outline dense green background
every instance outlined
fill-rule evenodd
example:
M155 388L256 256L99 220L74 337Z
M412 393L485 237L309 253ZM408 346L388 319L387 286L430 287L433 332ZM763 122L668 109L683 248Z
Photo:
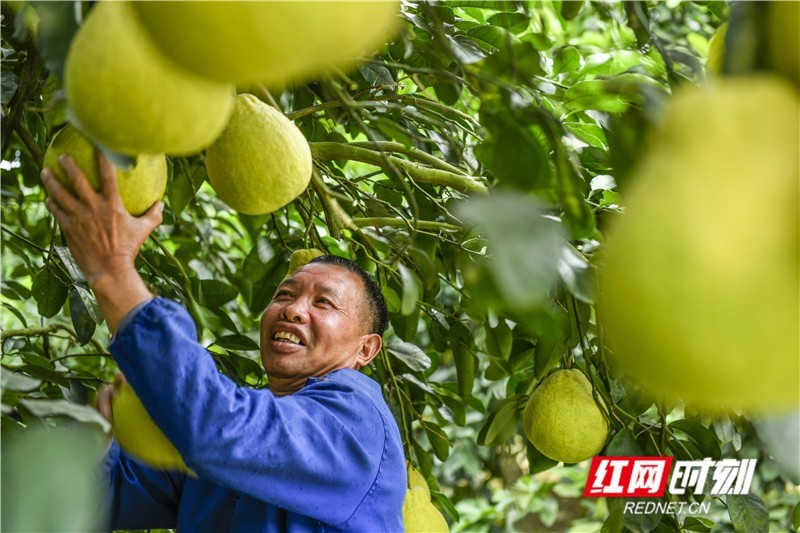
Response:
M381 55L352 71L287 90L253 87L250 92L281 109L299 126L311 144L316 164L312 184L294 203L268 216L239 216L219 201L207 183L202 156L171 158L164 222L143 249L136 266L156 292L184 303L191 311L206 346L224 372L241 383L263 388L267 382L258 360L257 321L286 271L292 250L314 247L353 258L378 277L389 304L391 323L384 349L367 372L378 380L401 428L407 455L429 479L435 499L456 531L733 531L789 531L800 494L772 460L748 420L734 413L713 419L655 402L616 371L594 316L595 274L608 221L621 211L631 170L646 143L646 129L676 86L704 83L709 38L731 14L725 2L503 2L456 0L443 3L415 2L404 5L402 30ZM116 368L106 351L108 335L92 296L45 208L38 176L44 149L69 114L59 78L68 41L91 6L86 2L37 3L41 23L36 41L25 33L25 11L14 13L5 2L2 25L2 278L2 424L4 451L25 428L68 424L72 419L99 428L104 423L90 406L98 386L111 381ZM668 454L680 459L754 457L760 462L751 497L710 498L713 513L701 516L621 516L621 502L581 498L588 465L558 466L527 443L519 423L525 401L540 379L556 366L579 366L610 408L611 437L605 454ZM8 516L11 474L36 484L56 483L63 456L46 464L16 450L14 470L4 460L3 515ZM62 491L31 508L41 514L45 505L68 512L73 506ZM742 21L758 20L758 8L740 3Z

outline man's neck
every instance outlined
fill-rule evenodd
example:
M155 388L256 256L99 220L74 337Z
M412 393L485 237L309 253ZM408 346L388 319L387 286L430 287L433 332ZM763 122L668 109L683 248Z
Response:
M285 378L274 376L270 376L269 381L269 389L277 396L283 396L295 393L299 390L306 384L308 377L299 377Z

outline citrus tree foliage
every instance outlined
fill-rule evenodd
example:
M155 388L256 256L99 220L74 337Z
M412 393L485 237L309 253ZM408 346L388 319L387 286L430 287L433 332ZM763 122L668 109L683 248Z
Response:
M171 157L164 221L141 251L136 266L155 293L182 302L192 314L202 341L222 371L244 386L263 387L268 384L258 358L258 319L287 270L292 251L311 247L351 258L376 275L389 305L391 326L382 351L366 372L378 380L399 423L407 456L428 479L436 502L460 529L559 530L649 531L710 530L762 531L792 528L791 511L799 498L748 421L734 412L714 419L655 401L616 371L594 314L595 276L608 220L621 211L629 172L645 144L647 127L676 86L704 83L709 38L731 12L723 2L507 2L456 0L404 3L402 30L380 55L351 70L286 90L260 86L245 88L294 120L310 143L314 159L312 183L298 199L269 216L241 216L220 202L207 184L203 156ZM39 176L44 148L70 116L60 81L66 47L90 5L85 2L37 3L40 26L36 38L25 30L29 6L15 12L4 2L2 28L3 434L63 418L104 425L90 405L100 384L111 382L116 369L107 351L108 334L93 298L44 202ZM528 444L520 423L525 402L538 383L555 368L579 368L588 376L611 427L604 455L672 455L679 459L757 457L760 465L750 498L714 498L711 516L622 516L622 502L580 499L587 466L558 465Z

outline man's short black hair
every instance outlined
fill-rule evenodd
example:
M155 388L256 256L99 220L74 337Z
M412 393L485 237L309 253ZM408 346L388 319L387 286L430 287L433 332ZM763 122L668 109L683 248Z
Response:
M388 314L386 302L380 288L374 278L356 263L349 259L342 257L328 254L314 258L308 263L314 263L331 264L345 268L359 276L363 282L365 287L370 321L369 325L370 333L374 333L379 335L383 334L388 324Z

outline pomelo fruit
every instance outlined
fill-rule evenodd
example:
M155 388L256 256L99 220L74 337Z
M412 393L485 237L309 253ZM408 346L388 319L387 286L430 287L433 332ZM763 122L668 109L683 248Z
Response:
M330 70L331 66L346 67L354 63L359 55L372 53L391 36L399 20L399 2L393 1L353 1L181 2L136 2L135 6L143 25L165 53L186 69L198 75L221 81L238 83L261 82L274 86L290 81L305 80Z
M145 212L164 195L168 175L165 155L139 155L134 166L125 170L117 169L117 182L122 201L129 213L139 216ZM43 166L50 168L61 183L74 193L73 187L58 163L58 158L63 154L72 157L79 169L80 168L95 191L100 190L101 178L94 145L72 125L68 124L55 135L45 153Z
M155 468L188 471L186 466L178 451L156 425L143 406L131 386L125 383L118 388L113 397L112 404L112 431L115 438L123 449L135 458Z
M130 155L161 153L184 155L198 152L211 143L224 129L233 104L233 86L200 78L177 67L161 53L138 23L138 19L128 2L98 2L71 43L65 66L65 88L70 106L82 130L95 141L115 151Z
M408 482L410 489L415 487L420 488L426 492L429 499L430 497L430 490L427 482L421 473L412 465L408 463Z
M218 139L207 149L205 163L210 183L221 200L234 209L242 213L254 215L270 213L285 205L304 191L310 181L312 169L312 160L309 146L299 129L280 112L249 94L243 94L236 97L233 113L226 128Z
M652 391L671 400L681 399L703 410L780 408L800 404L799 302L800 196L800 107L796 90L778 76L737 77L721 79L702 88L684 88L674 95L665 112L664 121L631 177L631 187L625 195L626 211L609 230L604 264L600 270L598 316L605 329L607 340L622 369Z
M554 460L566 463L576 463L590 458L601 451L608 435L607 421L594 399L591 385L582 372L578 369L556 370L541 382L530 396L523 414L523 427L530 442L544 455Z
M419 487L411 487L407 491L402 510L405 529L407 533L449 533L449 527L444 517L430 501L430 495L423 489Z
M320 256L325 255L325 253L317 249L300 249L294 251L291 256L287 276L299 268L309 263L313 259Z

